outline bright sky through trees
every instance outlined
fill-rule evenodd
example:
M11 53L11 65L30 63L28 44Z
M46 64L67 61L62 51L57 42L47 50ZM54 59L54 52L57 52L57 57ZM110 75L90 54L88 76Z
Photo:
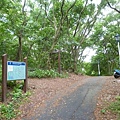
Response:
M95 50L88 48L87 47L84 51L83 55L86 56L86 57L84 61L87 62L91 62L91 57L95 55ZM105 15L106 17L106 15L112 11L114 11L110 8L108 7L104 10L102 10L104 16ZM96 5L100 4L101 0L92 0L92 2L96 4Z

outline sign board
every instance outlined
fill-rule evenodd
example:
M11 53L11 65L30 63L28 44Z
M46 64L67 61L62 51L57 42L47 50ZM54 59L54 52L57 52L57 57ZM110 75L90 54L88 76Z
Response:
M28 87L27 71L27 58L28 57L24 58L24 62L11 61L7 61L7 54L3 54L5 55L2 55L2 102L6 102L7 90L7 79L8 81L13 80L24 80L24 84L23 88L24 92L26 92Z
M24 62L8 61L7 62L7 80L22 80L26 79L26 63Z

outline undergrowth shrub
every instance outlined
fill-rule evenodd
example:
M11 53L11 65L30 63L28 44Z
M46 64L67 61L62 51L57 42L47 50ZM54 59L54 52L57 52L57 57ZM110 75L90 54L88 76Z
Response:
M13 91L8 93L7 96L10 100L5 104L4 103L0 104L0 120L10 120L14 118L21 113L20 112L19 110L18 112L18 108L23 101L27 99L27 98L30 94L30 92L23 93L21 87L22 86L23 87L21 83L19 84L17 84L13 89Z
M60 74L54 70L45 70L37 69L34 71L29 71L28 73L28 77L35 78L45 78L49 77L53 78L58 77L64 77L67 75Z

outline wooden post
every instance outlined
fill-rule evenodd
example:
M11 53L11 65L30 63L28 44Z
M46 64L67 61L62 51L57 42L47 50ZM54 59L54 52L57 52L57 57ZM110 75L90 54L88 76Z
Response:
M24 81L24 88L23 89L26 94L26 92L28 87L28 83L27 74L27 58L28 57L24 58L24 62L26 63L26 79Z
M61 60L60 53L60 49L58 52L58 69L59 75L61 72Z
M7 88L7 55L5 53L2 57L2 102L6 102L6 98Z

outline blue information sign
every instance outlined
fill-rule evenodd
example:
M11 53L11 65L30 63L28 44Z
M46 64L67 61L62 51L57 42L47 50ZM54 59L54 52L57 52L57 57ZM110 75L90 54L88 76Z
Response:
M7 62L7 80L21 80L26 79L26 63L24 62L8 61Z

